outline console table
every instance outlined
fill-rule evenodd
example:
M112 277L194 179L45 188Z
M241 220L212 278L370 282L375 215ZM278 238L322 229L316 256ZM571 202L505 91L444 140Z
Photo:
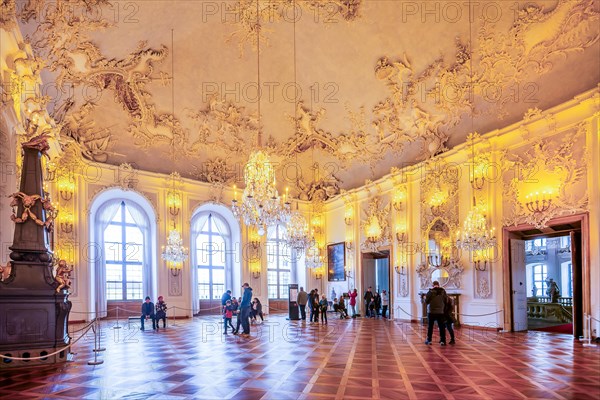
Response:
M448 296L453 299L454 307L452 314L454 321L455 326L460 326L460 293L447 293ZM427 292L418 292L421 299L422 307L422 316L421 321L423 325L427 324L427 304L425 303L425 299Z

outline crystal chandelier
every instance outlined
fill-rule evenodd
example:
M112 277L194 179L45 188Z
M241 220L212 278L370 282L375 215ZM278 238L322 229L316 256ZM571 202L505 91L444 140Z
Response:
M317 242L313 240L313 245L306 249L306 254L305 263L308 268L314 269L322 267L323 262L322 258L320 254L320 250Z
M188 258L188 249L183 246L183 241L180 234L176 229L172 229L169 233L167 242L167 246L162 246L162 252L161 257L168 263L171 270L178 270L181 268L181 264Z
M266 153L260 150L252 153L249 160L244 169L244 178L246 186L242 195L241 204L238 204L237 197L237 189L234 188L234 199L232 202L232 210L235 217L241 219L246 226L254 227L260 236L264 235L268 227L278 224L287 224L291 213L290 208L290 204L287 200L287 192L282 201L275 186L275 170Z
M297 210L292 212L288 222L285 237L286 242L289 246L297 251L302 251L306 249L310 246L311 242L308 231L309 231L309 226L307 221L303 215Z
M486 217L482 206L474 206L469 212L463 224L463 233L457 232L457 247L470 251L477 251L487 249L496 246L497 240L494 234L494 228L488 229L487 224Z

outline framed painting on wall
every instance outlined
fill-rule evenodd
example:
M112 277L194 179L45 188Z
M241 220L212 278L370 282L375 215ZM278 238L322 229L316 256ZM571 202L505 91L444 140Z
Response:
M345 266L346 262L345 257L346 253L345 248L345 242L340 242L342 243L331 244L327 246L328 274L328 281L342 281L346 280L345 271Z

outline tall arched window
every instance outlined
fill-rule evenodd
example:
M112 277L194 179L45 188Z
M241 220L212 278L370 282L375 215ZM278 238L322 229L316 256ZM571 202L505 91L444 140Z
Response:
M106 294L107 300L142 300L145 296L143 290L143 270L144 236L142 231L136 223L124 201L121 201L115 214L104 230L104 241L106 277Z
M90 207L89 240L90 274L90 310L97 312L100 317L106 316L107 301L138 301L146 296L155 298L157 293L156 260L156 214L150 202L136 191L127 191L117 188L104 191L97 195Z
M229 236L229 231L224 221L211 213L207 217L203 225L197 233L195 240L197 283L198 285L198 297L200 300L213 299L219 299L225 291L226 254L228 250Z
M291 283L294 271L294 265L292 258L292 252L284 238L285 234L285 226L277 225L268 230L267 243L267 275L268 299L288 299L288 284Z
M191 305L194 314L201 312L216 313L220 308L220 298L225 290L231 289L234 296L241 296L241 251L240 247L241 233L239 224L231 210L221 204L207 203L197 208L194 212L191 222L190 247L191 277L190 275Z

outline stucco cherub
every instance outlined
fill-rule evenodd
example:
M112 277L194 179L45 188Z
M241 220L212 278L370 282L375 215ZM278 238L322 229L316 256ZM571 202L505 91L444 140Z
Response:
M57 288L55 289L58 294L63 289L69 289L71 284L70 274L73 270L73 267L68 265L65 260L60 260L58 263L58 267L56 271L55 281L59 283Z

